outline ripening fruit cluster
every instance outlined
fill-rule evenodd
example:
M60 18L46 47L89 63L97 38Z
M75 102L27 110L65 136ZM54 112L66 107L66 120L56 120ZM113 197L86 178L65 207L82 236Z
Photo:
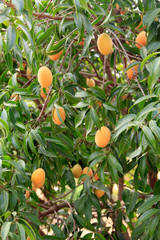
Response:
M92 169L90 169L87 167L86 167L82 170L81 166L78 164L76 164L72 169L72 173L75 178L79 178L82 174L88 175L90 178L90 180L93 176L94 180L96 180L96 182L99 178L98 174L96 173L94 176L93 173ZM94 193L97 197L98 198L102 197L103 196L105 192L101 190L97 189L94 189ZM83 178L82 181L85 181L86 178Z

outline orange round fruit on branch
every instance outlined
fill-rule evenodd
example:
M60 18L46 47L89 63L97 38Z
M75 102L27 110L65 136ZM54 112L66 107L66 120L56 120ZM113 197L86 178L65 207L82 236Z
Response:
M98 197L96 198L101 198L104 194L105 192L101 190L97 189L94 189L94 194Z
M111 53L112 51L112 40L108 34L107 33L103 33L98 37L97 42L98 49L101 54L106 56L107 55Z
M26 74L28 79L30 80L31 78L32 72L29 67L27 67Z
M82 174L82 169L80 165L78 164L76 164L72 169L72 173L75 178L79 178Z
M134 66L127 70L127 73L128 79L132 80L135 79L136 76L138 71L138 64ZM134 70L133 71L133 69L134 69Z
M40 188L44 185L45 181L45 171L41 168L36 169L32 174L31 179L31 180L33 184L34 187L36 188Z
M111 133L109 129L110 128L108 128L104 126L102 126L101 129L96 132L95 137L95 142L97 146L102 148L107 146L107 145L109 142L111 137Z
M85 174L89 176L91 180L92 175L93 177L93 173L92 169L90 169L87 167L85 167L82 172L82 174ZM81 179L84 181L86 178ZM88 169L89 169L89 170L88 171Z
M99 177L97 173L93 176L94 180L96 180L96 182L99 178Z
M142 19L136 28L137 31L143 31L143 30ZM145 27L144 26L144 28L145 28Z
M55 54L51 55L49 55L49 58L54 61L57 61L55 60L59 59L63 52L63 48L61 51Z
M47 96L48 91L49 93L49 88L45 88L46 92L45 94L45 92L42 87L40 93L40 94L42 98L46 98Z
M25 196L27 200L30 196L30 191L28 190L26 190Z
M80 46L84 46L84 42L85 38L83 38L82 41L79 42L79 44Z
M58 112L59 109L59 113L64 123L66 116L65 117L65 112L64 108L60 107L62 108L55 108L53 111L52 116L53 114L53 119L55 124L60 125L62 124L61 120L59 119Z
M95 81L93 79L89 78L87 78L86 81L86 85L90 87L95 87Z
M142 46L146 46L147 44L147 39L146 32L144 31L142 31L137 35L136 40L136 47L140 49Z
M41 87L45 88L49 87L52 83L52 73L48 67L45 66L41 67L38 71L38 82L40 83Z

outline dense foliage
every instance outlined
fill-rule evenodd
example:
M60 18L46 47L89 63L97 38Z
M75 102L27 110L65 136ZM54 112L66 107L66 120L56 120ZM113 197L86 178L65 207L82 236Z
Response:
M0 217L1 239L38 239L62 239L133 239L158 240L160 235L160 181L157 176L160 166L160 82L160 2L153 0L109 0L34 0L0 0L0 126ZM113 45L113 52L104 57L99 51L97 45L97 39L104 31L111 37ZM43 66L49 67L53 76L52 83L48 89L42 89L38 81L38 70ZM102 126L106 126L111 132L111 138L107 146L102 148L98 147L95 142L95 134ZM31 175L38 168L42 168L45 172L45 185L40 189L36 189L32 186ZM82 175L77 179L73 177L72 169L77 163L83 168L88 167L92 169L93 174L97 174L100 179ZM147 42L146 46L137 47L135 40L140 31L145 31L147 35ZM63 107L66 115L62 120L61 112L57 110L57 115L60 119L62 124L55 124L52 114L55 107ZM86 83L86 78L92 78L95 83L95 87L89 87ZM97 197L95 188L105 192L103 196ZM60 52L58 59L53 61L49 56ZM133 71L133 77L129 77L128 70ZM118 187L118 192L115 191L115 183ZM138 69L134 68L138 63Z

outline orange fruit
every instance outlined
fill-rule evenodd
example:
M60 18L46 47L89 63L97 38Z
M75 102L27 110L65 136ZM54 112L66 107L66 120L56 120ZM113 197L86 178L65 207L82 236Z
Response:
M84 42L85 38L82 38L82 41L80 42L79 43L80 46L84 46Z
M63 52L63 48L61 51L55 54L51 55L49 55L49 58L54 61L57 61L55 60L59 59Z
M147 39L146 32L144 31L142 31L137 35L136 40L136 47L140 49L142 46L146 46L147 44Z
M59 125L63 124L62 123L58 116L57 109L56 107L53 111L52 116L53 114L53 119L55 124ZM60 115L63 121L65 121L66 115L65 117L65 112L64 108L60 107L62 108L58 108Z
M138 64L136 65L131 68L127 70L127 73L128 79L132 80L135 79L135 75L133 69L134 69L137 76L138 68Z
M136 28L136 30L141 32L142 30L143 32L143 28L142 19ZM144 28L145 28L145 27L144 26Z
M32 72L29 67L27 67L26 74L28 79L30 80L31 78Z
M109 142L111 137L111 133L109 129L110 128L108 128L104 126L103 125L99 131L98 129L95 135L95 142L97 146L102 148L105 147L106 147Z
M112 51L112 40L108 34L107 33L103 33L98 37L97 41L97 45L98 49L101 54L106 56L107 55L111 53Z
M94 189L94 194L98 197L96 198L101 198L104 194L105 192L101 190L97 189Z
M43 90L43 88L41 88L40 94L42 98L46 98L47 96L48 91L49 93L49 88L45 88L46 90L46 94Z
M26 240L30 240L29 235Z
M45 171L41 168L36 169L32 174L31 179L31 180L33 184L34 187L36 188L40 188L44 185L45 181Z
M96 180L96 182L99 178L99 177L97 173L93 176L94 180Z
M82 174L82 169L80 165L78 164L76 164L72 169L72 173L75 178L79 178Z
M30 191L28 190L26 190L25 196L27 200L30 196Z
M90 170L88 167L85 167L82 172L82 174L86 174L91 177L90 178L90 180L93 175L93 172L91 168ZM84 181L86 178L81 179ZM87 170L89 169L89 171Z
M42 88L46 88L50 86L52 83L52 73L48 67L45 66L41 67L38 71L38 81L40 84Z
M95 81L93 79L89 78L87 78L86 81L86 85L90 87L95 87Z

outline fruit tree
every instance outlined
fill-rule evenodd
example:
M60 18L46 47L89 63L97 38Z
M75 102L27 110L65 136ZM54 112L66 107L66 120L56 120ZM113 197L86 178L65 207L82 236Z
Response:
M31 240L52 239L63 240L67 239L124 240L134 239L159 240L160 232L160 108L160 2L155 0L5 0L0 0L0 141L0 239Z

